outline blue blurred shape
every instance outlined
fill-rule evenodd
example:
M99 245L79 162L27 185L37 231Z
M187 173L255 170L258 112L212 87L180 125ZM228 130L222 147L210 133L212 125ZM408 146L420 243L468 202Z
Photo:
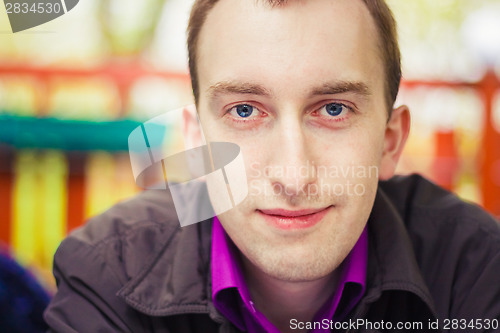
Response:
M7 253L0 250L0 327L2 332L17 333L32 333L45 332L48 328L43 319L43 312L47 306L50 300L50 296L38 283L32 275L13 260Z

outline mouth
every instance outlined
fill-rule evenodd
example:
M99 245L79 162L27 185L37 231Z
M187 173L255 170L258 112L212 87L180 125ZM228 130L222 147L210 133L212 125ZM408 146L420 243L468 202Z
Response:
M292 230L309 228L319 223L330 210L333 206L323 207L324 208L314 209L291 210L281 209L272 209L256 210L265 220L269 225L282 230Z

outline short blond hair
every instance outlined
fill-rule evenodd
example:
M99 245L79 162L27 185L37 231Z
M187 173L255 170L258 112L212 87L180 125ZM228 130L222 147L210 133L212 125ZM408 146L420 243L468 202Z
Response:
M389 114L392 109L398 93L401 79L401 56L397 36L396 22L390 9L384 0L362 0L367 7L375 23L379 37L379 47L386 75L385 82L385 98ZM196 103L198 103L200 93L199 88L197 66L197 46L200 33L207 16L210 11L219 0L195 0L194 4L192 8L187 31L188 35L187 41L189 60L189 67L193 93ZM289 0L260 0L266 2L273 7L285 5Z

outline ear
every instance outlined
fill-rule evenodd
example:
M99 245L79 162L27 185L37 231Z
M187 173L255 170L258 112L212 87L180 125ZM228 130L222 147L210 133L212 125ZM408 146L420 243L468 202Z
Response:
M394 175L396 168L398 162L409 134L411 121L410 113L407 106L403 105L393 110L390 118L386 126L384 141L384 147L381 164L379 175L380 180L386 180L390 178Z
M194 105L189 105L183 108L182 115L182 129L185 145L186 150L188 150L205 144L205 140L197 114L196 106Z

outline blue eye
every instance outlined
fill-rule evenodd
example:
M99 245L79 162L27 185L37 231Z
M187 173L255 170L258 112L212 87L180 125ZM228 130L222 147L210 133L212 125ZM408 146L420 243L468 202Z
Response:
M235 107L238 115L243 118L247 118L247 117L251 116L254 110L254 107L250 105L244 104L243 104Z
M345 107L343 104L335 103L332 103L325 105L326 112L330 115L333 116L337 116L341 114Z

